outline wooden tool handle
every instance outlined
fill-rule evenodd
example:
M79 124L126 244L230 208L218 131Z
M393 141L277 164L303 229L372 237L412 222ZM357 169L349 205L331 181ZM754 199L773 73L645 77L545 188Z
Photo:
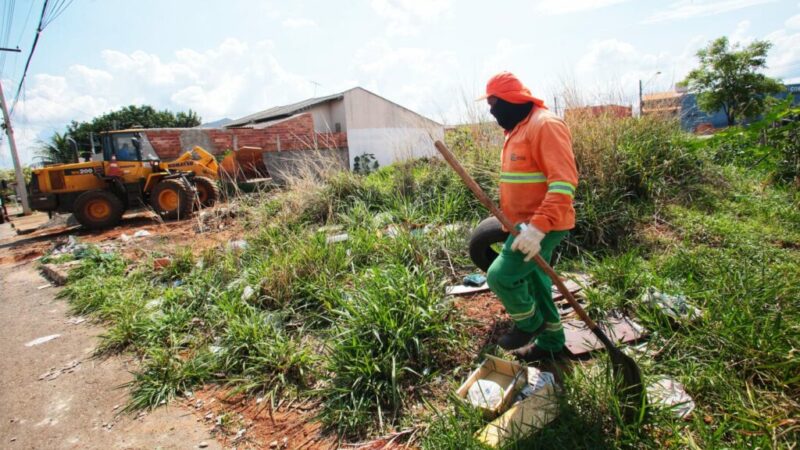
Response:
M516 227L502 212L466 171L449 149L440 141L436 141L434 145L448 163L464 182L477 198L500 222L512 235L517 236L519 232ZM546 273L578 315L587 325L593 331L598 329L597 325L588 315L580 305L552 267L537 254L532 260Z

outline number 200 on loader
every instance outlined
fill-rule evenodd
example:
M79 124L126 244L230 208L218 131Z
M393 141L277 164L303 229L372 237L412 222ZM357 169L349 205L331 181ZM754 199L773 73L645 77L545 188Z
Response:
M90 161L77 163L53 165L34 170L28 189L32 208L39 211L70 213L86 228L97 229L112 227L118 223L126 210L150 206L164 219L178 219L188 217L196 205L207 207L213 205L219 198L220 194L217 182L219 175L219 166L212 154L197 146L191 151L170 162L161 162L144 134L134 129L103 133L99 136L101 145L95 151Z

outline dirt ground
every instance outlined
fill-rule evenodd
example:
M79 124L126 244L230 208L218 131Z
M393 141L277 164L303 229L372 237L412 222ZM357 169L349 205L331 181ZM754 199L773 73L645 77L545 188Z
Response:
M202 217L163 223L147 213L127 214L118 227L100 232L92 232L59 220L48 223L46 216L24 218L20 227L25 234L18 234L7 224L0 225L0 342L6 358L0 364L0 432L0 448L199 448L201 444L211 448L281 448L326 449L337 448L384 449L405 447L407 440L414 441L413 430L400 430L394 434L368 442L344 444L314 420L319 405L301 402L276 400L276 408L269 408L269 400L230 395L218 386L209 386L194 393L192 397L173 402L148 414L133 416L119 414L129 395L122 385L130 380L135 363L129 355L96 360L92 354L103 328L82 318L70 317L65 301L54 299L57 292L36 270L35 259L73 237L83 243L92 243L108 250L119 251L133 260L189 244L194 253L241 238L243 228L225 206L211 209ZM476 351L506 331L511 323L501 304L490 291L456 298L455 307L472 320L469 333L485 337L474 345ZM141 229L149 234L143 237L133 237Z
M0 266L28 261L43 255L58 244L66 242L69 237L73 236L81 242L93 244L119 251L133 259L148 255L154 250L164 251L180 246L191 246L194 252L200 252L205 249L237 239L241 236L242 228L224 206L209 209L203 212L203 219L197 214L187 220L163 222L150 212L137 212L126 214L118 226L107 230L97 231L90 231L66 222L66 217L54 220L55 225L49 226L46 214L36 212L33 216L11 219L24 234L18 234L5 223L0 234ZM150 234L146 237L137 238L133 235L140 230Z
M121 449L170 448L222 448L211 436L206 426L187 408L176 406L159 408L151 413L134 416L120 414L129 393L119 387L132 379L129 372L135 365L127 356L98 359L92 357L102 327L69 315L66 302L54 298L57 290L39 275L32 263L0 266L0 343L4 357L0 361L0 434L0 449Z

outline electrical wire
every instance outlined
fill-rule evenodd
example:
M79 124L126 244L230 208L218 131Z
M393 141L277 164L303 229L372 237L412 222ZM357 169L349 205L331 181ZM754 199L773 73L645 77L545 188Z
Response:
M3 37L0 40L1 47L9 47L9 42L11 31L11 24L14 16L15 0L10 0L4 5L3 12L3 19L2 23L4 27ZM0 76L2 74L6 58L6 52L0 52Z
M44 0L43 6L39 21L35 37L26 61L22 76L18 85L14 100L10 109L9 116L12 116L15 108L18 102L31 61L43 29L49 2L49 0Z

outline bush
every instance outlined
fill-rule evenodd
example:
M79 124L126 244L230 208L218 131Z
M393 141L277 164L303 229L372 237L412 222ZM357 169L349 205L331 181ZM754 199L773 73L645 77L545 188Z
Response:
M762 119L754 123L727 128L715 135L708 144L714 151L714 159L721 164L734 164L751 170L755 169L765 172L775 181L782 184L793 184L800 187L800 106L794 106L792 96L786 99L775 103Z
M401 416L403 406L418 394L451 356L453 349L460 341L448 308L441 297L440 278L436 271L396 265L366 270L351 295L344 299L334 312L335 322L327 369L334 377L322 392L325 399L322 421L348 435L357 435L377 425L379 429L396 421Z
M680 131L677 121L653 117L618 119L610 116L583 117L569 122L580 180L575 199L576 225L570 243L586 251L606 251L617 248L632 237L636 225L646 217L658 212L665 203L673 201L688 201L700 192L701 185L715 178L702 148L694 143L694 138Z

